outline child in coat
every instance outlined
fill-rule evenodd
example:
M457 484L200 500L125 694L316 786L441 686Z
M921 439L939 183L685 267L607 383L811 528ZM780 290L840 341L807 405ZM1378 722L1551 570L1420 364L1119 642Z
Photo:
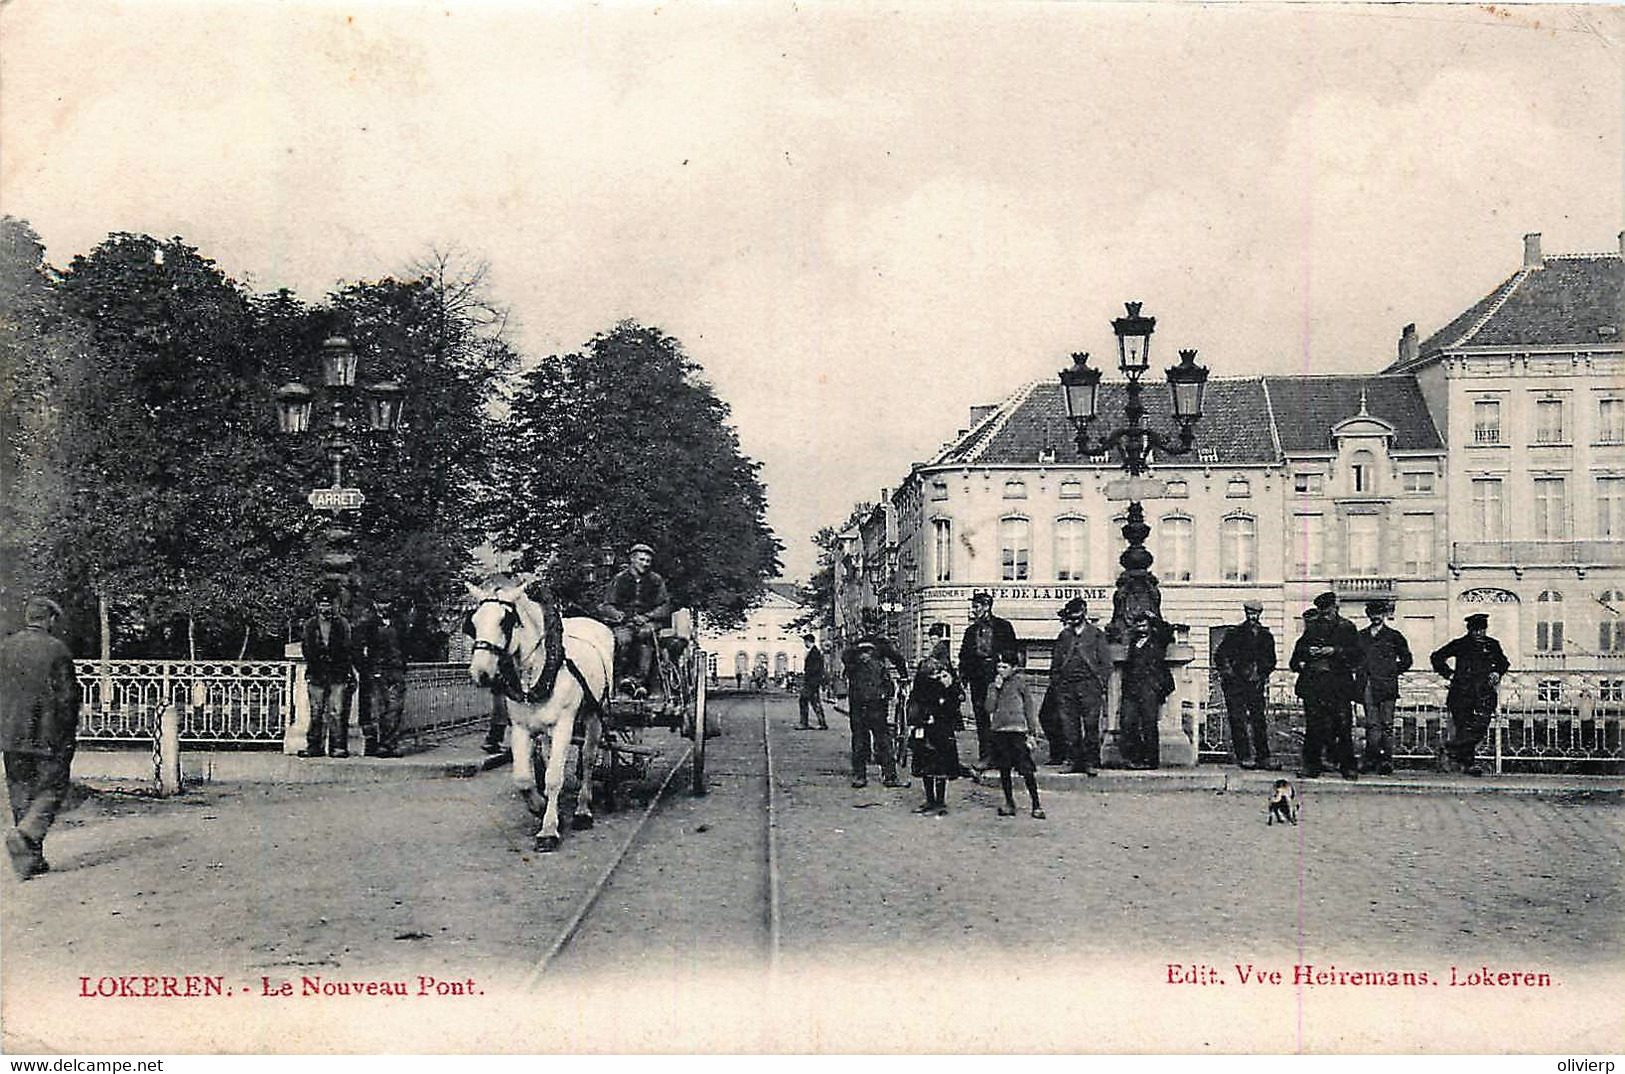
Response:
M1018 666L1001 661L988 695L988 708L990 723L990 748L994 762L999 770L1004 803L998 810L999 816L1015 816L1016 810L1013 794L1012 769L1021 775L1028 791L1033 819L1045 819L1045 811L1041 808L1031 747L1040 731L1033 699L1024 671Z

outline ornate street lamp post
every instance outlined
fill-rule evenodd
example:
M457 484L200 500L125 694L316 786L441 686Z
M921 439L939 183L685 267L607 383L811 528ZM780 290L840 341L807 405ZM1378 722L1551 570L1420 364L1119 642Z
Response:
M1154 558L1144 542L1150 533L1140 500L1162 494L1162 483L1145 479L1154 453L1172 457L1190 453L1195 443L1195 425L1200 421L1208 369L1195 364L1196 350L1180 350L1180 363L1166 371L1177 437L1146 425L1141 380L1150 365L1149 343L1155 328L1155 318L1142 316L1140 302L1127 302L1127 315L1112 321L1118 345L1119 369L1126 376L1125 424L1096 441L1090 438L1090 425L1097 419L1101 370L1088 366L1088 352L1073 353L1073 365L1059 372L1068 416L1075 425L1077 450L1085 456L1117 452L1129 479L1120 483L1123 498L1131 500L1122 534L1129 544L1118 559L1123 569L1116 583L1110 632L1118 639L1126 636L1125 623L1137 613L1146 612L1161 616L1157 578L1149 571Z
M348 514L357 511L366 499L360 489L344 485L344 462L354 451L349 412L357 403L357 357L348 339L334 335L323 342L319 361L323 388L331 402L330 421L323 443L331 470L331 486L311 490L307 499L314 509L332 512L334 521L322 534L323 552L320 559L323 580L341 588L341 603L347 607L353 586L355 532L344 523ZM393 432L399 429L405 392L401 384L392 380L369 385L361 392L367 425L375 431ZM292 437L310 432L316 391L294 380L276 390L279 429Z

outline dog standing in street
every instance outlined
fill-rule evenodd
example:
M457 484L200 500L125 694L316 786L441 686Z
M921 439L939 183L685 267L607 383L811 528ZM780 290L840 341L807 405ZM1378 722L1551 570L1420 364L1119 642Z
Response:
M1298 812L1294 787L1288 780L1278 779L1274 782L1267 810L1267 825L1273 825L1278 818L1282 823L1298 824L1297 816Z

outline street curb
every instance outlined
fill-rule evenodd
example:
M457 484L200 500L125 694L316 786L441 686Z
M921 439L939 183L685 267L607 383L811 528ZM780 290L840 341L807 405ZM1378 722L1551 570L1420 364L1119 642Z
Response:
M494 755L451 741L396 759L363 757L358 754L344 759L298 757L281 753L238 751L183 751L181 755L182 783L362 783L433 779L471 778L511 762L509 751ZM75 753L71 776L80 782L107 781L154 781L152 754L144 751L81 750Z
M1422 794L1542 796L1625 799L1625 779L1606 777L1528 776L1515 777L1395 776L1366 776L1357 781L1346 781L1337 776L1301 779L1285 771L1205 771L1198 769L1131 771L1104 769L1094 779L1081 774L1039 770L1039 785L1055 790L1130 790L1143 793L1166 793L1198 791L1266 795L1276 779L1284 778L1292 782L1300 797L1317 794ZM984 773L983 786L989 782Z

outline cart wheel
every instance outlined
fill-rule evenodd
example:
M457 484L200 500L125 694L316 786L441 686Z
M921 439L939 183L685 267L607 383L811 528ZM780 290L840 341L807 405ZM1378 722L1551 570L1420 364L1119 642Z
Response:
M692 752L691 761L693 794L698 796L706 794L705 761L706 737L706 714L707 686L704 674L696 670L692 700ZM696 669L703 669L706 665L704 659L696 659L694 665Z

